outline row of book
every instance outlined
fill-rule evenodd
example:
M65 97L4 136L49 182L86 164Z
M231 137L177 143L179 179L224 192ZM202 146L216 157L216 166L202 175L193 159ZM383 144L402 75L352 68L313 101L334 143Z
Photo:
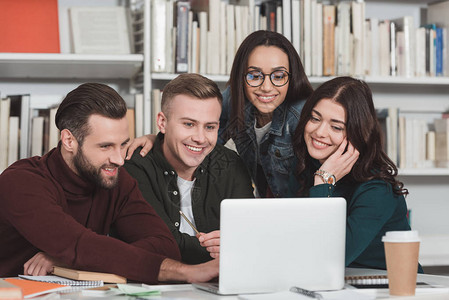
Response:
M342 1L335 5L322 3L312 0L286 0L282 3L290 1L296 8L295 1L300 1L299 24L295 25L296 18L293 14L297 9L292 10L292 42L302 57L307 75L317 76L350 75L385 76L419 77L428 76L448 76L446 47L444 42L447 38L447 29L438 17L431 14L435 9L431 4L428 9L429 16L426 21L439 23L423 24L416 28L413 16L406 16L392 20L373 18L365 19L365 1ZM310 20L305 14L309 11L311 16ZM449 12L449 1L446 8ZM299 25L300 30L294 30Z
M152 4L152 71L167 73L196 72L207 74L229 74L235 53L242 40L251 32L262 29L280 32L290 40L302 59L307 74L315 76L349 75L398 76L410 77L419 76L448 76L446 47L447 31L438 17L433 17L433 11L440 8L429 7L429 22L440 22L427 24L415 28L415 21L411 15L393 20L382 20L375 18L365 19L365 3L361 1L342 1L337 4L329 4L314 0L296 0L266 1L256 4L254 0L247 0L248 5L236 5L220 0L210 0L208 6L197 5L202 1L188 1L154 0ZM444 4L449 12L449 1Z
M449 112L420 112L401 110L397 107L377 108L378 118L384 133L385 143L385 150L388 155L397 166L402 169L409 169L432 168L438 167L443 168L449 168ZM152 133L158 133L157 123L156 125L157 114L160 110L160 101L162 93L160 89L152 89L152 125L151 127Z
M434 167L449 168L449 112L418 112L403 110L395 107L377 109L378 118L384 133L385 143L385 151L392 160L400 169L436 168ZM152 89L152 118L151 132L155 134L158 130L156 122L157 118L157 114L160 110L160 101L162 93L161 89Z
M395 107L390 107L377 110L379 120L384 132L385 140L385 150L392 161L401 169L434 168L449 168L449 112L445 113L437 112L416 112L401 110Z
M386 152L396 165L401 168L414 168L449 167L449 113L433 112L412 112L398 109L395 106L383 109L378 109L378 117L383 128L386 144ZM59 132L55 124L55 117L57 106L64 97L59 95L9 95L0 101L0 157L0 172L12 163L19 159L37 155L42 155L58 145L59 137ZM131 138L143 135L143 94L135 94L129 104L128 117ZM160 101L162 93L159 89L153 89L152 94L152 119L151 132L158 133L157 123L157 114L160 110ZM31 106L31 102L40 104Z
M32 109L30 105L31 101L31 97L28 93L24 95L10 95L0 100L0 139L2 142L0 148L0 172L18 159L36 155L40 155L57 145L59 134L54 124L54 120L56 112L54 105L61 101L62 96L53 95L41 99L40 96L35 96L40 99L42 105L49 104L45 108L42 106Z
M58 145L60 134L55 124L55 117L58 105L62 100L64 96L60 95L36 95L25 94L21 95L8 95L0 99L0 173L10 165L19 159L35 156L41 156ZM143 136L143 94L134 94L128 102L128 109L127 116L129 121L130 137Z

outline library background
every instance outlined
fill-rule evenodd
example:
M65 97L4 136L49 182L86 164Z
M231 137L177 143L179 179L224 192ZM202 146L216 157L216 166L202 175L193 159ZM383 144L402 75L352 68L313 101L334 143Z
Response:
M311 83L315 87L334 76L350 75L367 81L373 91L375 104L385 132L387 154L399 166L399 176L411 193L407 197L411 226L422 235L420 261L426 271L449 274L449 76L448 50L449 1L421 0L388 1L254 0L195 0L185 1L163 0L23 0L0 2L0 172L15 160L33 155L42 155L57 144L58 134L53 121L56 108L67 92L85 82L102 82L116 89L128 102L132 137L155 132L153 112L159 111L160 91L167 82L183 72L198 72L217 82L224 90L236 49L247 35L254 30L263 29L281 32L292 42L300 55Z

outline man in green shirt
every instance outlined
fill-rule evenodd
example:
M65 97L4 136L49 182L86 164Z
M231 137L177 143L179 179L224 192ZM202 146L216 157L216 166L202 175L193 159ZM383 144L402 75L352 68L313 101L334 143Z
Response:
M179 246L183 261L192 264L204 262L219 257L219 228L220 202L227 198L246 198L253 197L253 190L250 177L243 162L236 152L216 144L221 111L222 97L220 91L214 82L198 74L182 74L165 86L162 96L161 109L157 116L157 124L160 131L150 152L144 158L139 154L140 148L135 151L130 160L125 163L126 170L137 180L142 194L168 226ZM200 234L179 214L183 212Z

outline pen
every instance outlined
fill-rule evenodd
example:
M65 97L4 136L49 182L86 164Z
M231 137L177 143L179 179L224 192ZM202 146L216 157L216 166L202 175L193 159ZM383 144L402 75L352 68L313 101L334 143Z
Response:
M181 210L179 212L180 214L185 220L192 228L197 234L198 235L200 235L200 233L195 227L192 223L184 214Z
M317 299L323 299L321 294L320 294L316 292L312 291L297 287L293 286L295 287L291 287L290 290L292 292L298 293L303 295L306 296Z

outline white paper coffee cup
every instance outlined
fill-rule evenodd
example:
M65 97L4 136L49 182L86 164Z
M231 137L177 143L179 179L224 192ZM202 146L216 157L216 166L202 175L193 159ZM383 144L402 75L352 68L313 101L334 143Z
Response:
M382 238L382 242L404 243L411 242L420 242L418 231L414 231L410 230L408 231L392 231L386 232L386 233Z
M382 239L384 243L385 254L390 295L397 296L410 296L415 294L418 265L420 239L417 231L390 231L385 234Z

